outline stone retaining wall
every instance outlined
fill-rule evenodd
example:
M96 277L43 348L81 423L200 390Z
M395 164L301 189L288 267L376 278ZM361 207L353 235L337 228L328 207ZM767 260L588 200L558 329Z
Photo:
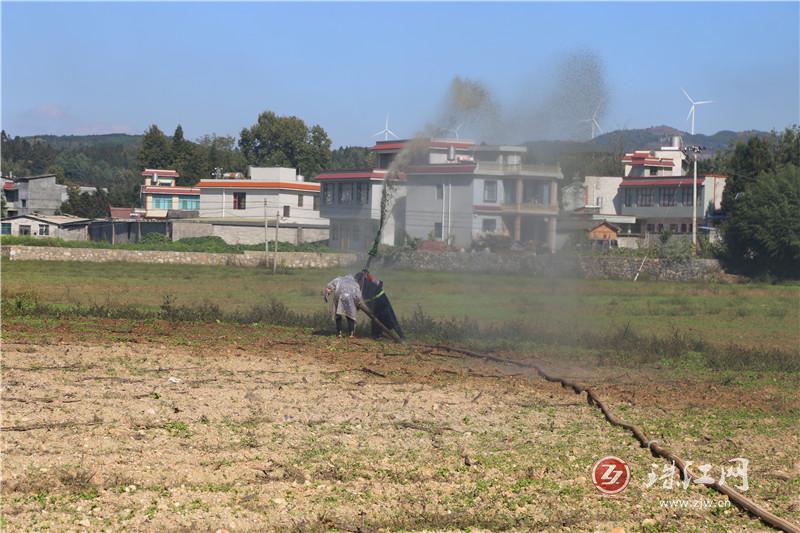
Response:
M642 264L642 257L510 254L442 252L404 251L391 254L383 258L382 267L420 271L475 272L506 274L510 273L560 277L579 277L591 279L633 279ZM717 260L703 259L672 260L668 259L648 258L642 267L640 279L683 281L710 281L723 279L726 275Z
M33 260L54 261L117 262L167 264L220 265L249 266L247 267L264 266L265 252L247 251L241 254L164 251L127 250L117 249L73 248L24 246L3 246L2 251L3 257L11 261ZM308 252L278 252L278 265L290 268L324 268L353 265L357 259L357 254L318 253ZM271 252L268 260L271 265L273 256Z

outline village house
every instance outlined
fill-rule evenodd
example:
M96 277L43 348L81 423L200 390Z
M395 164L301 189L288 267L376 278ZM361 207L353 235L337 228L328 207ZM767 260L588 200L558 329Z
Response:
M557 182L562 176L558 167L522 164L527 147L476 145L472 140L427 139L378 141L371 149L375 155L376 169L327 171L316 177L322 184L322 214L331 220L331 247L343 250L367 251L371 245L378 228L383 182L397 156L405 150L407 158L391 189L392 200L381 242L387 245L403 245L405 237L426 240L438 240L451 246L466 248L475 240L487 235L502 235L518 242L531 242L554 252L557 205Z
M36 213L43 215L53 215L60 210L62 204L67 198L67 185L56 184L56 174L46 174L37 176L21 177L16 177L12 179L3 179L3 193L6 203L5 207L7 216L11 217Z
M487 235L503 235L518 243L528 243L534 248L555 252L557 216L559 212L557 186L563 175L557 166L523 164L526 147L510 145L476 145L470 141L435 139L430 142L427 160L411 165L406 172L406 231L410 237L441 240L452 246L466 248L475 240Z
M92 220L70 215L49 215L32 214L28 215L18 215L2 219L0 234L7 235L60 238L66 240L89 240L87 228Z
M272 228L278 227L278 240L293 243L325 241L328 237L328 221L320 215L320 184L306 181L294 168L268 167L254 167L250 166L246 176L235 174L219 179L201 180L195 187L199 192L198 216L172 221L173 240L188 237L215 235L232 244L255 244L274 239L274 229L265 234L265 224Z
M329 246L337 250L365 252L369 250L377 234L381 213L381 199L389 161L383 158L384 169L326 171L316 177L321 184L321 215L330 220L330 231ZM380 242L385 245L393 245L402 244L404 227L405 187L401 180L391 185L391 204Z
M196 187L176 186L176 179L180 177L177 171L169 169L145 169L141 174L144 178L144 182L141 188L142 205L144 209L144 218L159 219L178 217L189 214L195 214L199 210L200 190Z
M657 236L665 232L684 237L691 235L693 202L697 201L697 219L703 230L710 231L719 215L726 176L712 174L697 176L697 199L693 198L693 177L684 169L689 167L680 137L675 136L670 145L653 151L642 150L626 153L621 161L624 165L623 176L587 176L582 184L574 184L566 189L563 200L565 210L572 218L587 217L591 222L606 221L618 228L618 239L620 247L635 247L646 244Z

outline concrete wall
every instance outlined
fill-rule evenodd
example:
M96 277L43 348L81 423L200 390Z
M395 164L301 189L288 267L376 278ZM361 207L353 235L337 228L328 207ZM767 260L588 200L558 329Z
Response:
M2 251L4 257L12 261L32 260L53 261L113 262L151 263L158 264L226 265L255 267L265 265L265 254L261 252L246 252L242 254L226 254L191 252L122 250L114 249L66 248L53 247L3 246ZM278 264L290 268L325 268L354 265L358 259L357 254L339 254L296 252L278 252ZM272 252L268 258L268 264L272 263Z
M63 195L67 192L67 186L57 184L55 176L50 177L40 178L17 182L16 187L18 191L18 199L15 203L14 211L20 215L31 214L35 212L45 215L53 215L61 207ZM23 207L23 199L26 206Z
M435 226L438 222L443 225L442 240L448 240L455 246L467 246L472 242L473 216L472 202L473 196L471 177L416 176L408 178L405 215L406 232L413 238L426 239L434 235ZM443 198L437 198L437 185L443 185Z
M265 242L265 231L263 225L255 224L235 224L172 220L172 240L194 237L217 236L223 239L227 244L257 244ZM278 227L278 241L294 244L325 241L329 238L329 228L311 228L298 225L287 225ZM275 238L275 227L272 223L267 230L267 239L272 242Z

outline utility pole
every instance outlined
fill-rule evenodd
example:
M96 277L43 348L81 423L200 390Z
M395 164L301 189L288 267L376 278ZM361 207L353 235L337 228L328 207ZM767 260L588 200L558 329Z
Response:
M685 150L692 153L693 157L693 172L692 203L692 244L693 254L697 255L697 201L698 203L697 194L697 158L699 153L703 151L706 147L696 146L687 146Z
M279 221L280 219L280 211L276 211L275 237L274 252L273 270L273 274L276 274L277 270L278 248Z
M267 231L267 200L268 199L264 198L264 267L266 268L269 264L269 235Z

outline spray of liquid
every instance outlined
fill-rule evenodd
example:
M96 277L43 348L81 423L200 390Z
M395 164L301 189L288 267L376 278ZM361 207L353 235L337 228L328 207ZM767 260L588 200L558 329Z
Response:
M608 97L608 88L605 77L605 69L602 59L592 51L582 50L568 54L558 61L548 82L540 79L537 88L546 87L544 93L534 91L529 87L523 87L517 99L502 106L484 82L454 75L444 96L440 112L417 133L396 156L389 168L382 188L379 227L367 264L377 255L383 229L390 215L398 183L402 180L404 171L411 165L425 161L428 140L433 137L469 137L479 142L494 143L516 143L541 139L569 139L586 138L591 131L591 124L586 122L590 118L601 120L606 112Z

